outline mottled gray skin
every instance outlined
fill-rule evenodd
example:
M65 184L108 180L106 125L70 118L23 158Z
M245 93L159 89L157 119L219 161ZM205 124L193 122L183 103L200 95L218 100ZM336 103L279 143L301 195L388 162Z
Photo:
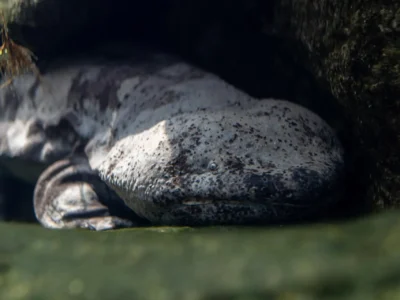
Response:
M180 224L193 225L286 222L309 216L335 200L343 169L343 153L340 143L329 126L311 111L289 102L269 99L255 99L211 74L168 56L136 49L129 60L90 58L57 64L45 72L42 81L28 74L15 80L13 87L0 91L0 154L3 158L15 158L42 163L51 166L39 177L34 198L36 215L43 225L50 228L64 228L79 227L99 230L136 225L134 214L126 213L127 207L139 216L156 224Z

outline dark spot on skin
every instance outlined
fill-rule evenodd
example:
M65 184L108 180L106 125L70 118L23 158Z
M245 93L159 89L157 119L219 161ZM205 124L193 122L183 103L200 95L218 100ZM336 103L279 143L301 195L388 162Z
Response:
M157 98L161 101L153 101L151 102L160 103L156 106L159 107L163 105L175 102L177 99L181 98L184 94L185 93L171 90L167 90L157 95ZM178 109L177 115L181 114L182 111L179 111Z
M235 133L231 139L229 139L229 143L231 143L231 144L237 139L238 135Z
M138 72L136 68L132 68L128 66L114 66L110 65L102 68L96 78L89 80L82 80L87 70L83 69L73 80L71 86L68 97L69 105L74 107L76 102L78 107L84 107L83 102L89 99L99 103L100 109L103 112L106 108L117 109L120 104L118 99L117 92L121 83L120 81L126 78L137 76ZM115 80L119 78L120 80Z
M283 114L282 114L284 118L286 115L286 114L291 112L291 109L287 107L284 107L283 110Z
M309 125L309 120L302 117L299 118L301 125L303 129L303 131L306 137L315 137L315 134L313 130Z
M299 184L302 189L309 190L315 189L317 190L320 185L319 181L321 180L321 177L318 172L304 168L300 167L296 168L292 171L292 179Z
M270 162L267 163L267 164L262 167L273 169L277 167L276 166L274 163Z
M189 149L182 149L176 157L168 163L169 164L165 167L164 172L167 173L172 176L178 176L182 174L182 172L187 173L190 171L189 167L187 163L188 156L189 154L190 156L191 152Z
M117 160L113 160L109 165L107 171L108 174L113 174L112 172L113 170L116 166L119 161L118 162L118 158ZM119 151L118 156L118 157L122 157L124 155L124 151Z
M235 157L232 157L228 159L226 163L226 166L230 168L238 171L243 170L243 169L245 166L245 165L239 158Z
M266 116L270 116L270 113L268 112L257 112L256 115L257 117Z
M248 190L252 190L252 198L256 201L264 201L273 197L279 196L282 192L286 190L283 181L283 176L279 174L270 175L270 174L265 173L260 175L256 174L252 174L245 176L244 181L245 186Z

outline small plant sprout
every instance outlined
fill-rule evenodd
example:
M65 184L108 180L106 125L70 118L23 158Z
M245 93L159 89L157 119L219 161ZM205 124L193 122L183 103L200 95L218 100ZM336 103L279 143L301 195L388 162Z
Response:
M30 71L35 73L40 78L40 74L39 70L34 62L37 59L33 52L26 48L14 42L9 36L8 30L8 26L4 15L4 11L0 10L0 15L2 22L1 36L2 40L2 44L0 47L0 71L5 81L0 85L0 89L11 84L14 78L26 72Z

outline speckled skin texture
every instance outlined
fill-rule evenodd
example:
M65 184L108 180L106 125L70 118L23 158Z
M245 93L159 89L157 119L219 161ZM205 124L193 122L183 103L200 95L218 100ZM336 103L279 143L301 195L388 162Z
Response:
M187 224L192 225L258 223L291 221L317 212L335 199L343 170L343 155L341 146L334 133L326 123L309 110L288 102L269 99L254 99L211 74L171 57L135 48L130 59L85 58L72 62L59 62L45 72L41 80L27 75L16 80L12 88L2 90L0 97L0 152L2 157L16 157L52 165L39 179L35 194L35 211L42 224L50 228L81 227L101 230L116 227L120 222L89 226L82 219L88 209L86 203L101 203L96 185L86 188L85 182L103 181L122 198L127 206L140 216L157 224ZM56 212L66 216L77 208L79 217L54 223ZM110 208L117 200L108 200L106 206ZM81 174L90 174L89 180ZM58 164L67 166L59 169Z

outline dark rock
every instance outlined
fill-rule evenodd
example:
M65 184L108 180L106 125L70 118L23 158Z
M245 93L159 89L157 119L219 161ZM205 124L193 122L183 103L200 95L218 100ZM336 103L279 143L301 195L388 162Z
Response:
M280 37L287 40L287 49L293 49L292 53L305 66L311 70L321 85L327 86L344 110L350 123L344 130L347 137L349 146L352 150L356 170L354 183L362 185L368 192L364 200L376 208L400 207L400 157L399 153L400 141L400 24L400 3L396 0L379 2L373 1L354 1L348 2L332 0L281 0L275 2L272 19L270 11L266 11L264 19L269 20L265 27L266 34Z

